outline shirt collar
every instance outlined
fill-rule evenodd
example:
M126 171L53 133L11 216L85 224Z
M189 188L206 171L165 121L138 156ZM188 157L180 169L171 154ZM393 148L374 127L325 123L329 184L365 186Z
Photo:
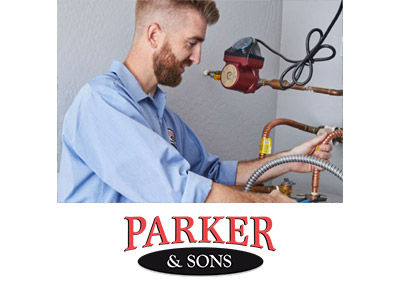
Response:
M110 68L110 72L114 72L119 78L127 90L130 96L138 102L146 98L149 98L153 100L160 101L156 99L159 97L164 98L165 94L158 86L155 93L154 98L150 94L146 94L135 77L128 69L123 63L114 60ZM166 100L164 99L161 102Z

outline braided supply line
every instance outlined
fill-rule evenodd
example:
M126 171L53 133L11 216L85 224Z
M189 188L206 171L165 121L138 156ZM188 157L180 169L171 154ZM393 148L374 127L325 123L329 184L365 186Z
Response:
M301 162L311 164L323 168L337 177L343 182L343 174L341 169L330 163L321 159L315 157L302 155L287 155L289 156L284 156L273 160L268 162L256 170L250 177L246 183L244 191L250 191L252 187L255 183L258 178L267 171L272 168L282 164L294 162Z

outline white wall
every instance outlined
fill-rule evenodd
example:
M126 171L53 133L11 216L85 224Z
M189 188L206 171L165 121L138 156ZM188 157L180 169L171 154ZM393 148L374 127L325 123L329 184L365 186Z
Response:
M305 55L305 40L308 32L314 28L319 28L325 32L339 8L340 0L286 0L283 2L281 52L290 59L302 59ZM289 90L287 91L278 91L276 116L280 118L289 118L313 126L326 125L343 126L343 115L342 111L343 97L331 96L301 91ZM342 43L342 14L324 42L334 46L337 52L336 57L329 61L314 63L314 75L308 85L338 89L342 89L343 84ZM310 139L314 136L286 126L279 126L275 128L274 147L275 152L291 148L306 140ZM320 174L320 192L332 195L330 201L342 201L342 182L326 171ZM286 175L297 183L295 189L311 190L312 174L292 174ZM334 146L331 162L341 168L343 167L343 145ZM280 64L280 73L290 65L281 59ZM322 56L329 54L320 52Z
M57 119L57 143L58 141L57 160L59 166L61 151L61 138L62 124L65 113L81 87L86 83L96 76L107 72L113 59L123 60L129 50L131 42L133 38L134 18L134 2L126 0L113 1L103 0L59 0L57 8L58 15L57 58L58 64L57 73L57 102L58 106Z

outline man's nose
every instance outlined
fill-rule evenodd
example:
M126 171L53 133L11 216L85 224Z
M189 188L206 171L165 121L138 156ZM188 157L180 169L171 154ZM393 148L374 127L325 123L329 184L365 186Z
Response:
M197 64L199 64L201 59L201 46L199 45L197 46L196 46L192 53L192 54L189 59L194 63Z

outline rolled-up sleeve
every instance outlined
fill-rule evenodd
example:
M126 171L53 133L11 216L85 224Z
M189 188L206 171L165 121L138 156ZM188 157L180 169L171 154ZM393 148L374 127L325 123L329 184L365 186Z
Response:
M221 161L219 164L219 172L216 181L222 184L231 185L235 185L236 179L238 161Z
M190 171L189 170L186 185L186 191L184 191L183 196L181 200L181 202L204 202L206 199L211 189L212 184L211 180L207 178Z
M128 199L134 202L204 202L210 191L212 182L210 178L206 178L192 171L190 163L170 144L149 128L136 106L126 102L123 96L119 96L111 98L106 93L93 92L91 86L87 85L83 88L79 104L75 109L76 114L72 116L75 121L64 130L64 138L84 162L102 181ZM232 164L228 163L222 172L222 176L230 176L233 169Z

